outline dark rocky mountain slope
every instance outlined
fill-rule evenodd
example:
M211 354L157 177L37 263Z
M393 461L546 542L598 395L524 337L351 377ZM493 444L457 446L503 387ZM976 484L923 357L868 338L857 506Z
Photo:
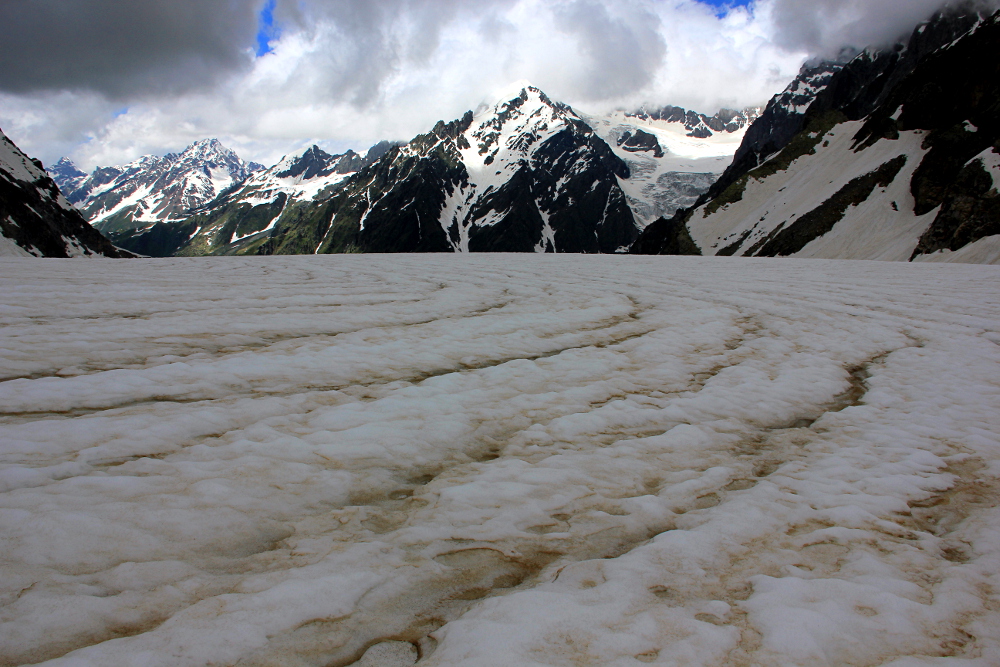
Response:
M54 257L99 256L118 258L135 256L116 247L89 224L81 213L68 202L37 160L30 159L0 131L0 255Z
M911 260L1000 261L1000 233L997 188L1000 177L1000 66L994 52L1000 40L1000 17L965 7L938 15L917 27L909 39L889 49L863 52L829 75L799 118L776 123L779 95L749 130L732 166L695 206L647 227L632 252Z
M629 177L629 168L572 108L552 101L539 89L524 85L496 104L448 123L439 122L433 129L403 145L394 145L356 172L298 202L256 199L253 206L265 207L256 223L223 228L199 247L197 239L226 215L217 208L189 220L193 238L178 254L287 254L357 252L623 252L637 237L640 230L618 181Z

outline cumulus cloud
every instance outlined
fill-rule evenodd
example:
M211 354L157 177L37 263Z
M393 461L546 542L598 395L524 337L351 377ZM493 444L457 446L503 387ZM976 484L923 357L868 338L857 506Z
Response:
M442 119L450 120L492 98L512 80L527 79L561 101L590 112L649 104L674 104L706 112L763 103L790 80L807 57L844 45L875 41L910 26L934 10L941 0L811 0L757 0L746 6L732 6L720 17L716 6L693 0L276 0L273 16L278 29L267 54L253 57L261 0L174 0L170 2L95 0L3 0L0 4L0 125L25 149L49 162L68 152L84 167L125 162L139 155L177 150L197 139L215 135L249 159L271 164L283 154L316 141L327 150L362 149L380 139L408 139ZM11 8L38 10L27 19Z
M580 73L579 90L581 95L592 99L613 98L640 90L649 84L663 64L666 53L666 43L660 31L660 18L651 11L641 7L630 7L624 3L613 8L596 0L576 0L557 7L554 17L562 30L577 38L582 56L587 59L587 65Z

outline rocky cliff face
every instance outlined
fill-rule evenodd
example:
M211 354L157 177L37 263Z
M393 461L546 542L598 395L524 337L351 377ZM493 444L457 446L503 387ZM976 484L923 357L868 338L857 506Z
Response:
M117 248L86 222L82 214L68 202L37 160L30 159L0 131L0 255L53 257L102 256L118 258L134 256Z
M774 126L780 95L749 131L732 167L693 208L648 226L632 252L685 252L728 255L795 256L868 259L946 259L976 261L1000 261L997 188L1000 177L997 142L1000 137L1000 73L993 53L1000 34L997 17L966 10L937 16L916 28L909 39L888 50L863 52L831 74L797 122L802 128L784 141L790 124Z

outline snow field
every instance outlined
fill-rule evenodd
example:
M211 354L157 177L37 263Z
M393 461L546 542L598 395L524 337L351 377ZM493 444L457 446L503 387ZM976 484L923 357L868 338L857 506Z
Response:
M1000 272L987 266L718 258L582 256L346 256L99 261L1 259L0 345L0 569L0 663L64 665L875 665L994 665L1000 663L1000 509Z

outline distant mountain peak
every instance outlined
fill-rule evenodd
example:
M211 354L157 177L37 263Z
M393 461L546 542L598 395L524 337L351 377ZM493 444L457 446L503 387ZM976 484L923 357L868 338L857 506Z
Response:
M255 170L215 137L193 142L180 153L168 153L164 156L144 155L125 165L109 167L98 167L89 176L81 172L68 160L59 162L49 172L71 202L77 204L93 224L103 231L112 232L145 227L158 221L186 217L188 211L203 205L231 186L247 179Z
M689 136L697 138L708 138L717 133L735 133L750 125L761 113L761 107L747 107L741 110L722 108L712 116L671 105L649 109L643 107L631 112L625 112L626 118L635 118L645 121L658 121L682 124L687 131Z
M69 179L87 177L86 173L79 169L73 161L66 157L62 157L53 165L46 170L53 176L58 175L62 178Z

